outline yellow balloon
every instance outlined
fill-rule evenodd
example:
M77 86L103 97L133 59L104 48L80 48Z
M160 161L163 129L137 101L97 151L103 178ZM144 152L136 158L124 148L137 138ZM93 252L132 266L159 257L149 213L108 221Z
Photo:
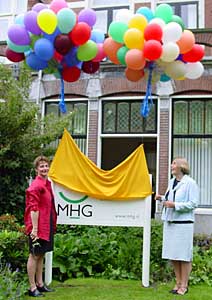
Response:
M129 28L136 28L143 32L146 27L148 23L147 19L142 15L135 15L129 20L128 24Z
M131 28L126 31L124 35L124 41L127 48L132 49L137 49L142 50L144 46L144 37L143 33L139 30L135 28Z
M52 34L55 30L57 25L57 17L55 13L52 10L48 9L42 9L38 14L37 18L37 22L41 30L48 34Z

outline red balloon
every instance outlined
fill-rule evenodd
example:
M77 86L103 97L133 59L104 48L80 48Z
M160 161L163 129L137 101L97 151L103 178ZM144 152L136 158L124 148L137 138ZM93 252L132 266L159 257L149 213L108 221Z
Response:
M18 53L14 51L7 47L6 46L6 50L5 52L6 56L10 61L15 62L19 62L24 60L25 58L25 57L24 53Z
M60 63L62 60L63 59L63 55L62 55L56 51L55 50L54 55L53 57Z
M72 44L70 40L68 35L66 34L61 34L57 35L57 36L54 41L54 46L56 50L59 54L66 55L68 53L72 46Z
M162 46L160 42L155 40L149 40L145 42L143 50L144 57L149 60L155 60L159 59L162 53Z
M80 76L81 70L75 66L71 67L65 67L62 72L62 76L65 81L70 82L74 82L78 80Z
M91 35L91 29L89 25L87 23L83 22L78 22L80 23L77 23L69 34L69 37L74 44L78 46L81 45L82 45L88 41Z
M99 68L100 64L99 62L89 61L85 61L87 62L83 62L82 66L82 70L86 73L91 74L95 73Z
M191 50L187 52L182 55L182 60L186 62L195 62L199 61L203 58L204 54L204 50L202 46L198 44L194 44L194 45Z
M154 23L147 25L144 31L144 37L146 41L149 40L154 40L161 41L163 33L163 31L160 25L155 23Z

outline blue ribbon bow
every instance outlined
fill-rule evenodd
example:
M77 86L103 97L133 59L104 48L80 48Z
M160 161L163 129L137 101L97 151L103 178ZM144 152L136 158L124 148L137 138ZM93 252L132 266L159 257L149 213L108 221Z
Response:
M149 72L147 85L146 94L144 99L142 103L140 112L143 117L146 118L149 114L152 104L153 106L152 95L152 73L154 68L154 64L152 61L149 65Z

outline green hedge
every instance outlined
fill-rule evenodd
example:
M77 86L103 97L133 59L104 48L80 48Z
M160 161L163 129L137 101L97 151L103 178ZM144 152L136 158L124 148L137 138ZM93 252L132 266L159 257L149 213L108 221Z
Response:
M141 279L142 275L142 243L143 235L142 228L122 227L84 226L77 226L59 225L55 240L53 264L53 275L54 279L63 281L68 278L87 277L101 277L115 279ZM0 258L3 263L10 263L13 270L18 269L26 275L26 264L28 256L28 247L27 238L23 233L23 227L17 225L16 221L9 216L0 217ZM174 275L169 262L161 259L162 245L162 223L152 219L151 234L150 282L153 283L159 281L166 282L172 280ZM193 268L190 283L195 284L202 282L212 285L212 237L199 236L195 238Z

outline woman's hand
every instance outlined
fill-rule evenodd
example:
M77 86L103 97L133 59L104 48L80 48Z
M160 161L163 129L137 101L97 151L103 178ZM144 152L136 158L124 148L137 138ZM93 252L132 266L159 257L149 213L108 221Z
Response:
M154 199L157 200L161 201L162 199L162 195L158 194L156 194Z
M175 203L172 201L163 201L163 206L167 207L168 208L175 208Z
M37 236L37 228L34 228L34 226L30 235L30 236L32 240L33 241L35 241L40 238Z

